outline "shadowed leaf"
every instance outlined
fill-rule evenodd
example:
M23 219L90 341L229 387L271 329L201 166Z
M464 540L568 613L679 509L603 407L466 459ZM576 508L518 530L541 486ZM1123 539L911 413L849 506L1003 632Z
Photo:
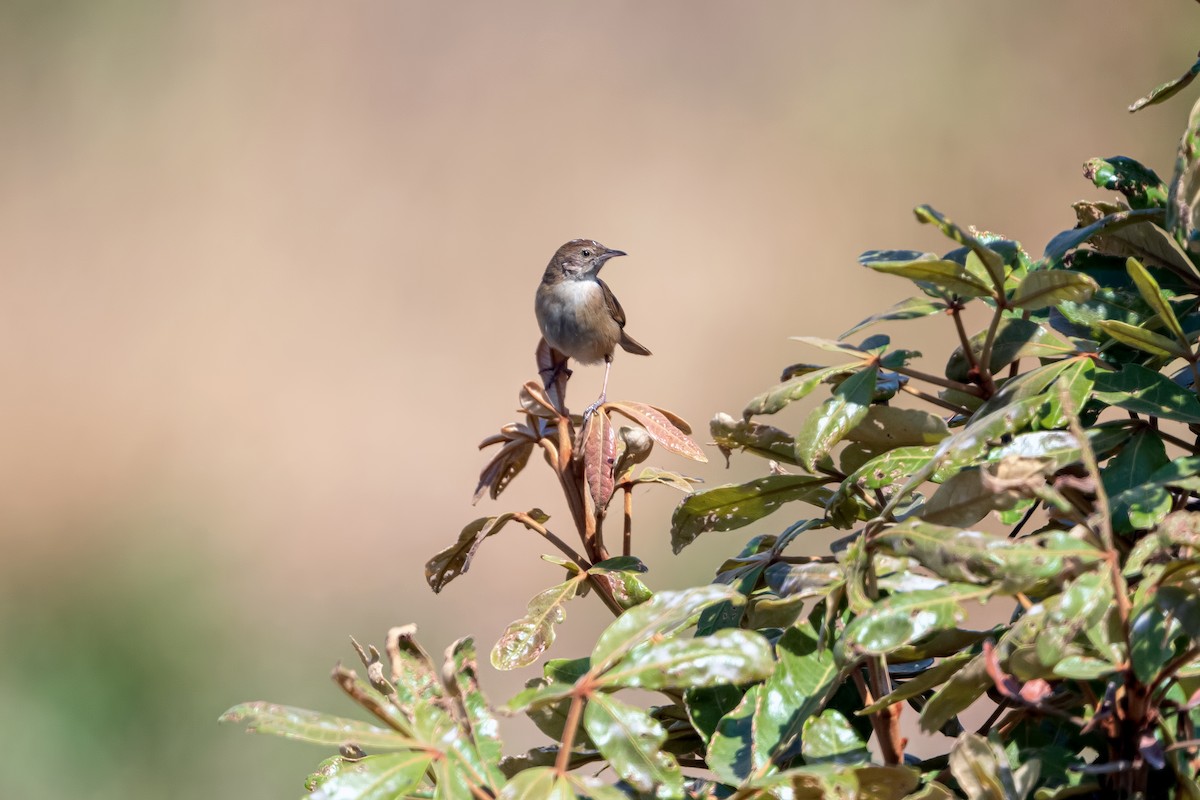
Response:
M977 238L928 205L922 205L913 210L918 221L935 225L946 236L970 249L984 266L993 286L997 292L1004 292L1004 261L1000 254L986 246Z
M1125 364L1119 372L1097 372L1093 397L1107 404L1117 406L1136 413L1188 423L1200 423L1200 403L1195 394L1184 389L1161 374L1136 364Z
M435 592L439 592L452 580L468 571L474 556L484 539L495 534L514 517L513 511L496 516L481 518L470 523L462 530L456 543L440 552L428 561L425 568L426 580ZM527 513L536 520L543 522L550 518L538 509L534 509Z
M865 328L880 322L891 321L900 321L924 317L948 309L947 304L927 297L913 297L899 302L886 311L870 316L842 334L839 338L844 339Z

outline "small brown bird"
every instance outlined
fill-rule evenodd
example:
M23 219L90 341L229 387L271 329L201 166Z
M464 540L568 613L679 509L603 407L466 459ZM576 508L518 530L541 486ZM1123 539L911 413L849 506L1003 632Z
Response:
M621 306L607 285L598 276L599 270L610 258L627 255L622 251L608 248L593 240L575 239L561 246L549 262L536 295L535 311L542 334L551 347L585 365L605 360L605 374L600 398L585 411L586 418L606 401L607 384L614 351L618 344L626 351L638 355L651 355L650 351L624 332L625 315Z

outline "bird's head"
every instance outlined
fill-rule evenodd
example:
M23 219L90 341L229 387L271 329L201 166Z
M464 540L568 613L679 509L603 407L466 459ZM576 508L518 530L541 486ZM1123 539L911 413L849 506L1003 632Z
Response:
M563 277L570 279L585 279L594 277L609 258L627 255L622 251L608 248L593 240L583 239L575 239L561 246L550 263L562 272Z

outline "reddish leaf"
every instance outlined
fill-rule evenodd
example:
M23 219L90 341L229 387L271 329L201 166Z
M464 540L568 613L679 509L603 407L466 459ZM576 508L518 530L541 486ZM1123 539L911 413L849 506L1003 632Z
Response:
M690 430L684 422L673 414L669 415L661 410L641 403L623 401L606 403L609 409L619 412L644 428L656 442L672 452L697 461L707 462L707 458L699 446L688 436L686 431Z
M489 493L492 499L496 499L512 480L526 465L534 447L533 442L527 439L509 440L483 469L472 502L477 502L485 493Z
M565 397L567 381L571 374L571 370L566 367L567 356L549 346L543 337L539 342L536 352L536 360L540 376L548 398L554 408L565 408Z
M524 384L519 394L519 401L522 409L533 416L545 419L557 419L560 415L546 390L536 382L530 381Z
M605 410L601 409L589 416L583 435L583 450L584 472L592 500L597 509L605 509L613 493L614 481L614 470L616 455L616 435L610 419Z

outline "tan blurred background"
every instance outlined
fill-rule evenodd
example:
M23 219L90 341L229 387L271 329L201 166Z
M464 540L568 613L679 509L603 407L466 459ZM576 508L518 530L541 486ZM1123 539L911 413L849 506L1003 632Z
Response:
M833 335L907 294L903 282L867 276L854 259L868 247L949 248L909 213L917 202L1022 240L1033 253L1071 220L1068 202L1096 194L1079 175L1085 158L1128 153L1168 172L1187 100L1128 116L1127 103L1192 63L1199 12L1185 0L970 3L610 3L217 2L4 0L0 5L0 566L0 795L9 798L295 797L321 750L245 735L214 722L224 707L253 698L349 712L326 675L334 660L352 657L346 636L379 643L388 625L416 621L431 651L473 634L485 652L530 595L559 579L530 535L514 529L488 542L472 571L435 598L422 580L423 562L477 515L541 505L561 523L567 516L537 459L499 503L468 504L483 457L474 445L514 416L518 386L534 376L532 293L552 250L570 237L592 237L631 253L605 270L651 360L617 356L610 394L673 408L703 430L715 410L736 411L790 362L817 358L787 335ZM779 530L783 515L743 532L710 535L676 558L666 544L671 492L638 495L638 545L656 589L702 581L752 533ZM580 655L605 618L588 598L572 606L555 654ZM948 349L945 326L926 322L891 330L941 361ZM711 484L761 475L764 463L742 456L728 473L715 462L691 471ZM487 669L484 687L503 701L533 672L501 676ZM600 370L580 370L571 387L577 405L599 390ZM509 750L533 743L528 730L513 725ZM662 467L692 467L660 453Z

